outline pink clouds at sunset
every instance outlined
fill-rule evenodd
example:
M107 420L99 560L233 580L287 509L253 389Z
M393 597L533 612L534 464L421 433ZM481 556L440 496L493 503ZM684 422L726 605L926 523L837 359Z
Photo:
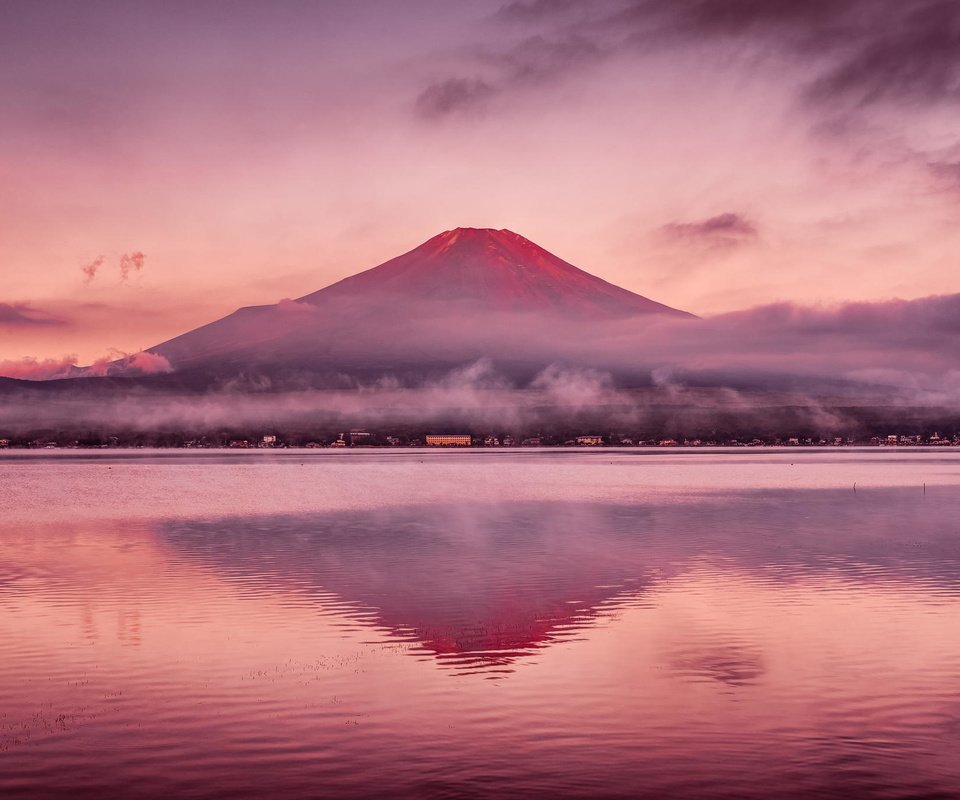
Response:
M242 307L303 295L401 253L440 231L463 225L511 228L612 283L703 316L786 300L800 305L920 297L960 291L955 255L960 249L956 95L960 73L960 7L932 0L743 1L695 0L495 0L450 4L438 0L283 3L188 4L29 2L10 0L0 12L0 73L16 78L0 83L5 122L0 134L4 191L0 193L0 359L55 358L71 352L87 364L116 348L133 353Z
M0 376L24 380L51 380L75 377L79 375L92 376L107 376L121 364L125 375L149 375L169 372L173 369L170 364L164 357L143 351L131 355L118 351L112 351L109 355L98 359L88 366L79 368L77 355L66 355L60 358L43 358L25 357L20 359L0 360Z

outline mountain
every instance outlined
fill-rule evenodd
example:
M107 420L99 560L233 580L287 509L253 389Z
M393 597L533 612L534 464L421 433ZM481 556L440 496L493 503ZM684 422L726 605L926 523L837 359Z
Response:
M660 317L693 318L687 314L614 285L568 263L521 236L508 230L458 228L435 236L410 252L305 296L271 305L242 308L228 316L147 350L167 360L175 371L202 372L224 379L238 371L270 375L316 373L333 374L440 369L483 356L518 362L551 361L549 350L567 328L613 320Z
M605 281L566 262L527 239L509 230L458 228L438 235L408 253L299 299L303 302L317 304L343 297L377 295L407 300L470 301L487 310L556 312L581 316L601 316L658 313L689 316L685 313L656 302Z

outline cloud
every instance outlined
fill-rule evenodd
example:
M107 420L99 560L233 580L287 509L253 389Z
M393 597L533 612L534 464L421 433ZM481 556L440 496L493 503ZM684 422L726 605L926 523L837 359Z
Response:
M770 53L787 52L798 58L801 70L814 72L805 90L806 99L819 104L861 107L889 100L930 103L956 99L960 91L960 6L952 0L717 0L633 0L607 19L607 27L615 24L633 32L631 40L646 47L657 38L678 41L726 41Z
M119 262L120 280L125 283L132 273L139 273L144 268L145 256L141 251L134 251L121 254ZM89 285L96 277L100 269L104 265L106 258L103 254L88 263L83 265L80 269L84 276L84 282Z
M631 23L664 32L670 31L696 37L719 36L746 37L775 34L808 42L816 32L822 43L832 42L834 37L829 35L847 21L853 11L864 4L864 0L806 0L799 2L792 0L636 0L625 3L621 11L610 17L620 23Z
M142 351L132 354L125 353L116 349L112 349L109 355L96 360L93 364L79 369L77 373L87 377L121 376L126 377L142 375L163 374L170 373L174 369L168 359L161 355L147 351Z
M905 180L925 181L933 194L955 191L946 170L932 171L927 163L954 161L948 115L960 98L960 4L954 0L553 0L510 0L471 33L473 41L453 53L449 80L432 84L416 100L419 115L436 119L468 110L486 110L491 97L490 111L521 115L526 105L510 101L516 94L541 103L550 87L583 76L599 84L602 97L627 80L665 92L668 105L675 91L678 110L702 89L690 81L713 71L720 91L741 84L751 92L772 93L787 107L777 111L795 116L784 135L787 151L799 144L790 137L806 133L819 158L811 163L809 175L835 175L838 181L859 180L871 172L880 181L904 179L894 175L889 165L901 163ZM747 237L715 238L715 244L741 244ZM657 119L656 96L644 114ZM738 105L730 105L731 122L736 120Z
M105 261L105 256L100 255L88 263L79 267L84 276L85 283L90 284L94 279L99 269Z
M757 225L743 215L732 212L726 212L700 221L690 222L673 222L663 226L660 231L668 238L689 243L704 244L711 246L733 246L758 237Z
M63 321L25 303L0 303L0 327L41 326L55 326L64 324Z
M77 355L66 355L60 358L39 359L34 357L26 357L19 359L0 360L0 376L28 380L52 380L79 377L130 376L162 374L172 372L173 368L169 361L161 355L145 351L129 354L113 349L108 355L96 360L89 366L79 368Z
M434 119L457 113L483 111L491 99L498 95L514 90L541 86L589 64L597 62L604 57L603 49L586 37L574 34L559 37L531 36L509 47L472 49L472 59L488 73L489 77L460 78L454 77L428 86L416 99L415 108L420 116Z
M0 360L0 376L25 380L49 380L70 377L75 369L78 360L76 355L70 355L57 359L39 359L30 357L14 360Z
M127 358L125 367L128 371L131 370L144 374L160 374L172 372L173 368L168 359L161 355L145 351L141 351Z
M605 55L599 44L581 35L571 34L556 38L537 36L528 37L515 46L499 52L487 55L487 59L504 72L500 85L502 89L552 81L583 66L599 61Z
M778 330L786 334L820 335L825 334L840 334L849 336L870 337L877 345L894 340L906 342L922 337L938 337L944 345L948 343L943 336L960 336L960 294L933 296L911 300L896 299L880 302L850 302L828 307L800 306L789 303L772 304L717 316L712 320L742 329L771 331Z
M165 382L113 381L106 394L90 382L62 387L57 393L3 402L7 427L27 430L66 419L73 425L190 429L257 424L303 426L409 425L516 431L553 430L563 438L572 430L640 430L705 435L717 430L784 433L789 430L861 431L878 420L927 419L938 426L960 420L960 367L960 293L916 299L806 307L784 302L701 319L650 316L611 320L563 318L562 337L557 316L522 313L468 313L445 302L404 310L402 327L389 314L366 317L362 328L351 327L333 312L295 320L302 339L284 341L284 355L245 360L242 375L228 371L222 352L212 361L213 376L193 393L177 389L187 381ZM5 362L0 374L37 379L81 376L140 377L170 372L172 363L154 353L114 354L86 368L75 367L76 359ZM195 362L187 378L201 375Z
M884 21L880 26L865 26L856 34L840 60L810 86L809 97L820 102L844 101L860 106L891 100L904 100L916 103L936 103L956 100L960 95L960 6L954 0L927 2L920 0L906 1L875 9L876 18Z
M941 186L948 190L960 190L960 161L955 162L931 162L927 164L931 174L937 182Z
M666 49L702 48L704 44L730 45L742 53L777 58L799 77L803 88L800 98L816 105L854 109L892 100L924 104L952 101L960 97L960 4L951 0L692 0L518 0L504 4L493 16L503 25L522 23L539 31L525 42L497 49L486 48L486 61L498 64L504 73L485 82L502 92L523 84L523 59L534 58L533 72L554 78L617 53L647 54ZM463 51L471 59L477 47Z
M508 383L498 373L492 360L488 357L483 357L474 362L453 370L439 379L427 383L430 388L453 392L498 389L510 388Z
M288 298L282 298L276 305L278 311L295 314L317 314L318 310L316 306L308 303Z
M505 21L526 23L540 21L546 18L554 18L573 10L582 9L584 4L581 0L515 0L504 5L495 13L495 18Z
M530 388L543 394L545 399L553 405L580 408L590 408L624 402L625 398L615 391L612 377L609 373L595 369L566 367L558 364L552 364L536 375L530 384Z
M142 269L145 261L145 257L143 253L138 250L128 254L123 254L120 259L120 269L121 281L127 281L132 271L139 273Z
M492 97L499 91L480 78L451 78L428 86L417 98L415 105L418 114L425 118L432 119L440 118L453 114L481 111Z

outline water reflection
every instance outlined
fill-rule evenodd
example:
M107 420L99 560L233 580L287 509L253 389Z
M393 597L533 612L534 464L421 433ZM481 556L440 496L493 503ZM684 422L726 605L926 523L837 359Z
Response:
M183 555L212 567L254 596L281 591L309 597L323 612L377 628L393 639L414 640L440 664L462 675L478 671L508 675L520 660L551 644L576 638L589 626L627 606L643 604L649 591L695 569L712 574L734 571L748 580L784 585L829 576L840 585L906 587L922 585L949 596L960 591L960 553L954 531L959 499L950 495L930 504L914 491L888 490L872 495L810 489L802 492L749 492L718 499L641 504L519 502L510 504L449 503L350 512L170 521L160 527L161 540ZM763 656L748 642L726 642L711 630L697 647L665 656L668 668L687 678L704 678L745 687L763 675Z
M729 468L708 462L683 491L646 489L636 468L567 473L562 491L555 490L561 466L540 465L501 502L424 482L419 460L410 470L358 464L350 474L279 468L192 471L174 463L114 468L111 489L129 502L96 518L50 508L0 519L0 796L6 797L473 797L826 798L956 797L960 792L960 545L958 488L909 489L704 492L692 484ZM332 503L320 512L333 478L366 488L368 502ZM492 484L505 462L477 460L467 485ZM232 499L238 492L282 513L252 514ZM84 476L69 467L50 479L49 493ZM571 483L592 475L581 502L571 502ZM154 499L130 518L131 497ZM200 483L193 497L180 490Z
M505 506L440 504L433 506L359 512L170 522L162 527L162 540L194 559L213 566L255 595L277 591L308 593L329 613L380 628L395 638L415 640L443 666L459 672L486 671L502 675L513 662L554 641L571 639L592 620L638 598L644 587L664 576L664 564L651 565L632 535L648 514L631 509L525 503Z

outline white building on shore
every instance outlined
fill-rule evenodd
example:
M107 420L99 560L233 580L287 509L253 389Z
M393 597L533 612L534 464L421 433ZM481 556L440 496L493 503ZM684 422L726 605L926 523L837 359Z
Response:
M471 435L451 434L434 434L426 436L426 445L436 447L469 447L472 443Z

